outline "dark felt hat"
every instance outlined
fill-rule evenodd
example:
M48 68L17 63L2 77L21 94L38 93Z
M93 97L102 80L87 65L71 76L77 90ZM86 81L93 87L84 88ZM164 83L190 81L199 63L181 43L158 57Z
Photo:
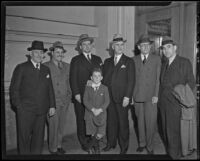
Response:
M165 45L166 44L170 44L177 45L177 44L172 38L168 36L164 36L162 40L162 45L161 46Z
M144 34L143 35L142 34L136 44L139 45L139 44L149 42L150 44L154 42L155 41L152 41L148 35Z
M28 51L37 50L43 50L45 53L47 50L48 49L44 48L44 45L42 41L34 40L32 43L31 47L28 47L27 49Z

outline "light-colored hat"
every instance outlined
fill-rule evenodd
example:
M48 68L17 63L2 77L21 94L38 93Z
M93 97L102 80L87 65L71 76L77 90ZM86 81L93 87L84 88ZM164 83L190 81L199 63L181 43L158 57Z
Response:
M64 49L62 42L58 41L57 41L53 43L52 47L49 48L50 51L52 51L56 48L60 48L64 50L63 51L64 53L68 50Z
M124 42L128 41L124 39L121 34L114 34L112 42L111 41L112 44L120 41Z

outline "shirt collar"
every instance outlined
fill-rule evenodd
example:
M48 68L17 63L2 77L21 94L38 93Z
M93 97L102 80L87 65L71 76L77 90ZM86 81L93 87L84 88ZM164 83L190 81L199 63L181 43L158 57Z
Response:
M141 58L143 61L144 57L144 54L141 54ZM148 58L149 54L147 54L145 55L146 59Z
M116 56L117 58L117 63L123 54L119 54L121 55L114 55L114 60L115 58Z
M91 53L84 53L83 51L84 56L88 59L87 55L89 55L90 60L91 58Z
M31 61L36 69L36 64L38 64L39 65L39 69L40 69L40 63L38 63L34 62L31 58Z
M173 56L169 58L169 65L173 62L176 56L176 54L173 55Z

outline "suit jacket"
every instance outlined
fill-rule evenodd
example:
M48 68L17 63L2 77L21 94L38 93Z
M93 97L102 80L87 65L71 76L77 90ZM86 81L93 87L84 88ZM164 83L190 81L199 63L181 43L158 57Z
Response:
M85 120L90 120L92 119L95 123L97 125L103 125L106 121L106 114L107 116L106 110L110 102L109 94L108 92L108 88L105 86L101 84L98 90L94 91L94 89L90 86L86 86L86 88L84 94L83 100L86 108L85 113ZM102 108L103 110L103 111L100 115L96 116L95 116L91 110L92 108L96 108L97 109Z
M103 76L104 74L103 82L109 89L110 94L111 94L113 99L115 103L122 103L124 97L132 98L134 86L135 84L135 66L134 61L130 58L123 54L120 59L116 66L114 64L114 57L111 57L105 60L103 68Z
M191 63L189 60L189 59L176 55L175 59L174 60L168 68L167 67L168 60L164 64L162 64L160 82L159 97L160 97L159 101L160 105L167 108L168 105L167 105L169 101L175 105L180 106L178 102L174 96L173 95L173 91L175 86L180 84L184 85L188 84L192 90L194 89L195 85L195 81L194 77Z
M69 83L69 69L70 67L68 63L62 62L62 69L60 70L55 64L52 60L49 61L43 64L46 65L48 67L49 67L51 74L54 90L56 101L56 107L57 105L61 106L65 106L68 105L71 100L71 91Z
M159 86L159 82L161 66L161 61L159 56L151 54L150 53L144 65L141 58L141 55L138 55L133 58L134 62L135 62L136 74L136 84L135 86L133 95L134 101L139 102L144 102L151 101L153 96L157 96L158 98Z
M19 108L39 114L43 114L47 113L49 108L51 107L55 107L55 97L52 83L51 76L49 68L42 64L40 66L40 70L36 69L32 63L31 61L27 61L16 66L11 81L10 90L11 100L14 106L18 107Z
M85 88L87 81L88 80L89 80L92 73L92 70L95 68L101 68L102 64L103 64L101 58L98 56L91 54L91 63L88 61L84 55L83 53L72 58L70 65L70 84L73 96L80 94L82 98L85 90Z

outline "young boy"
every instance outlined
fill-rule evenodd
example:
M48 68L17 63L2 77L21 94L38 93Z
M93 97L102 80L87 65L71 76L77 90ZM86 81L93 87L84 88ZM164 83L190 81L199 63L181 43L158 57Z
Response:
M85 106L86 106L84 120L85 118L86 128L86 133L87 135L91 135L90 146L90 150L94 149L96 154L100 154L99 145L99 140L105 135L106 129L106 123L107 115L106 108L108 107L110 100L109 96L108 89L105 85L101 84L101 81L103 78L101 69L97 68L95 68L92 73L92 74L91 78L92 82L90 86L86 86L83 99Z

